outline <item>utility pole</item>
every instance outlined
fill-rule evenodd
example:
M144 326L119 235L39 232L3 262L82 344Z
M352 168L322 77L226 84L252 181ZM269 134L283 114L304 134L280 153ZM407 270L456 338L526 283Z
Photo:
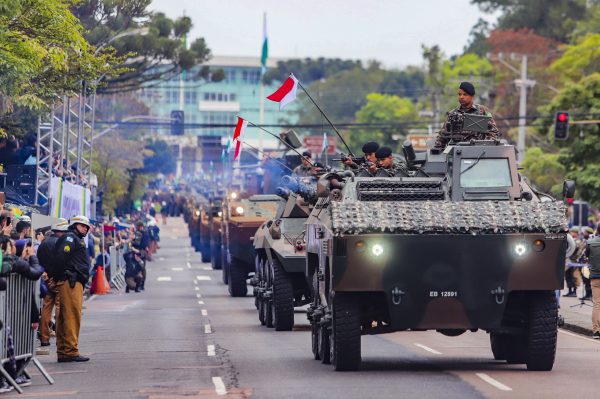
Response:
M515 79L514 83L520 90L519 113L519 124L517 148L518 150L518 161L522 162L524 158L526 142L525 138L526 134L526 119L527 97L527 92L528 88L532 88L536 83L535 80L531 80L527 79L527 55L523 53L521 61L521 75L520 79Z

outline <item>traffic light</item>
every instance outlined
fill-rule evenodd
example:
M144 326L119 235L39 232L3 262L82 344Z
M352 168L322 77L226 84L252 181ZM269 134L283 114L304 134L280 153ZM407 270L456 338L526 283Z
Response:
M184 135L184 111L180 110L172 110L170 115L171 119L171 135L180 136Z
M569 116L568 112L557 112L555 116L554 133L554 138L557 140L567 140L568 136L569 120Z

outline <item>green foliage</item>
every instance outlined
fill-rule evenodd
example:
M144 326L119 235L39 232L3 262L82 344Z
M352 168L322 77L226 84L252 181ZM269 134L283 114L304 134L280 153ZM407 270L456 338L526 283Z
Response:
M597 123L586 125L571 125L569 139L565 142L555 143L563 148L560 159L565 166L568 177L576 180L579 196L600 206L600 127ZM600 73L594 73L575 83L569 83L555 97L550 104L540 109L540 113L550 115L542 120L541 133L547 133L548 137L552 136L553 117L554 113L560 110L569 110L570 114L596 115L600 114ZM582 115L581 119L589 118Z
M93 80L102 74L119 73L113 66L117 60L110 51L95 54L93 49L83 36L83 30L77 19L69 10L72 0L14 0L10 1L2 0L0 4L0 96L11 98L11 102L33 108L42 108L45 102L51 101L58 95L79 91L82 80ZM9 112L12 106L10 102L1 112Z
M410 99L398 97L399 96L372 93L366 96L366 103L356 114L356 123L362 123L377 124L411 122L417 120L417 113L414 105ZM376 141L381 145L391 146L393 148L397 147L397 140L394 140L393 135L405 136L408 128L398 125L392 128L385 127L372 129L360 129L352 130L348 136L349 140L349 145L353 148L360 148L366 141Z
M569 46L561 57L552 64L551 69L556 72L563 81L578 81L582 78L600 70L600 33L595 34L590 34L582 39L579 43Z
M464 48L463 53L473 53L483 57L489 52L490 48L486 40L491 30L490 23L484 20L485 19L480 18L476 24L472 28L469 35L468 43Z
M545 193L550 193L557 197L561 195L562 185L565 178L566 170L565 166L561 162L559 153L547 153L538 147L529 147L526 152L523 161L520 166L524 167L524 175L528 177L537 189Z
M491 13L500 11L502 13L498 21L498 27L502 29L510 29L531 28L537 34L566 43L578 22L585 19L587 13L586 0L571 0L567 1L561 0L471 0L472 4L478 5L483 11Z
M192 27L192 20L185 16L172 20L162 13L150 13L148 9L152 0L81 0L73 9L74 14L80 18L86 30L86 38L98 48L113 47L117 54L125 59L122 65L127 66L128 71L116 77L106 79L105 84L99 88L100 92L112 93L138 89L143 83L171 78L183 71L189 71L195 66L200 65L210 58L210 51L203 38L197 38L186 48L186 38ZM193 79L222 80L222 73L210 74L208 68L199 68Z
M344 71L348 71L357 68L362 68L362 63L358 60L344 60L337 58L330 59L321 57L316 59L309 58L301 59L292 59L285 61L279 61L276 68L272 68L268 69L263 78L264 84L271 84L273 81L278 82L283 81L292 73L304 84L310 84L313 82L328 78L333 75Z
M579 20L576 25L575 29L572 36L575 39L585 36L591 33L600 33L600 3L596 2L595 4L591 4L586 14L586 18Z

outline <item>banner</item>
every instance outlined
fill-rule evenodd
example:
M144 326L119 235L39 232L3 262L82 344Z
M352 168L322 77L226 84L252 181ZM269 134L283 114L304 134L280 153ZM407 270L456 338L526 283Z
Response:
M57 218L60 217L68 219L77 215L83 215L90 218L91 202L91 194L90 190L82 186L67 182L58 177L53 177L51 181L49 193L50 207L50 215Z

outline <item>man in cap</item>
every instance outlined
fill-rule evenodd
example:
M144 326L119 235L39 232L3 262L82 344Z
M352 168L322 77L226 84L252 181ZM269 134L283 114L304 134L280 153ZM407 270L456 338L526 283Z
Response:
M90 230L90 223L88 218L84 216L76 216L71 218L67 233L58 239L55 252L57 257L57 263L60 267L56 274L56 278L60 301L59 315L57 319L57 354L58 362L87 362L89 358L79 354L78 343L83 303L83 289L89 278L90 263L84 239Z
M452 137L448 135L449 131L448 126L451 126L451 116L458 114L468 114L486 116L492 117L488 123L488 133L482 133L467 131L466 130L459 133L460 137L460 141L467 141L473 139L496 139L501 136L495 122L492 114L488 108L482 105L474 103L475 89L474 85L469 82L462 82L458 89L458 100L460 105L447 113L447 118L436 140L435 147L440 148L444 148L451 139L457 141Z
M56 281L57 273L62 267L56 264L57 258L55 255L56 244L59 238L66 234L68 230L69 222L63 218L59 218L51 227L51 235L45 238L41 243L37 252L38 259L45 270L45 274L42 277L46 283L48 289L46 295L43 300L43 304L41 316L40 338L41 346L46 346L50 345L49 341L51 334L51 324L53 311L56 305L56 312L55 319L58 319L60 303Z
M312 155L310 151L304 151L302 154L302 163L294 169L292 175L299 177L306 177L311 176L312 168Z
M372 176L382 177L407 176L402 164L394 162L392 151L390 147L380 147L375 154L377 160L376 164L369 167L369 171L371 172Z
M29 216L23 215L17 223L15 229L18 235L20 240L30 237L31 237L31 219Z
M372 141L366 143L362 146L363 158L360 163L368 165L369 164L375 164L377 161L376 152L379 148L379 143ZM351 157L346 157L348 158L343 158L342 162L346 165L353 169L359 169L359 164L353 161Z

